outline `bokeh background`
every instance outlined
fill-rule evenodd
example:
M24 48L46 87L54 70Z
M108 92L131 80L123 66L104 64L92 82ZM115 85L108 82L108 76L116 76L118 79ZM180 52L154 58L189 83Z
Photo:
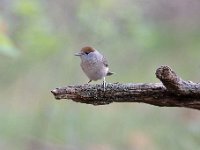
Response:
M105 106L94 106L76 103L64 100L56 101L50 92L53 88L67 85L82 84L88 81L79 66L80 60L74 56L75 52L79 51L82 46L91 45L107 56L111 70L117 74L107 78L107 82L118 82L125 83L129 82L138 83L160 82L155 77L156 68L164 64L171 66L183 79L199 82L200 78L200 0L175 0L171 1L159 0L78 0L0 0L0 149L5 150L123 150L177 150L200 149L200 113L195 110L180 108L161 108L145 104L128 103L124 104L113 104Z

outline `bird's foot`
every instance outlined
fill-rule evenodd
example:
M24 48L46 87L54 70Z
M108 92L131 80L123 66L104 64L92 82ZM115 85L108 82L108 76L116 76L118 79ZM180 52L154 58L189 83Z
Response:
M88 83L92 82L92 80L89 80Z
M103 83L103 91L105 91L106 85L105 77L104 76Z

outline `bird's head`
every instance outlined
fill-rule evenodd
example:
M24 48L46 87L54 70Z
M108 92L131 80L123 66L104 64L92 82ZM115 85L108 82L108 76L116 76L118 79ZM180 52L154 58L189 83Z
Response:
M92 47L88 46L84 47L80 50L80 52L79 53L75 53L75 56L81 56L90 54L90 53L95 51L96 50Z

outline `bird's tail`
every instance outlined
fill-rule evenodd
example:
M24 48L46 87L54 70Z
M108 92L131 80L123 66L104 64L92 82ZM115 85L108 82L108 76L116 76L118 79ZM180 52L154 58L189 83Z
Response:
M105 76L110 76L116 73L108 71L107 75Z

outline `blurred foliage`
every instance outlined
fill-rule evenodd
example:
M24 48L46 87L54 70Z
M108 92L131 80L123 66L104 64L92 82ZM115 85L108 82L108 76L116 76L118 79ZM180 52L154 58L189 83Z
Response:
M5 35L1 34L0 35L0 51L2 54L6 54L5 55L14 57L18 55L17 49L13 46L13 44L10 39L10 38Z
M106 55L109 61L110 69L117 73L106 80L110 82L158 82L154 74L157 67L164 64L171 66L180 75L185 79L199 82L200 70L199 58L200 54L200 29L200 20L199 16L200 10L200 2L195 0L191 3L186 0L163 1L129 0L122 1L106 0L97 1L89 0L84 1L48 0L0 0L0 82L1 96L0 117L1 121L0 128L0 149L17 150L38 149L36 150L55 149L59 150L70 149L76 150L81 149L103 150L124 149L148 149L179 150L198 149L200 145L199 112L187 109L160 108L142 104L115 104L97 107L63 101L55 101L49 91L53 88L66 85L86 83L88 79L82 72L79 66L80 60L72 55L86 45L92 45Z
M10 38L8 37L7 32L7 26L3 19L1 17L0 20L0 53L5 55L8 56L14 57L18 55L18 52Z

